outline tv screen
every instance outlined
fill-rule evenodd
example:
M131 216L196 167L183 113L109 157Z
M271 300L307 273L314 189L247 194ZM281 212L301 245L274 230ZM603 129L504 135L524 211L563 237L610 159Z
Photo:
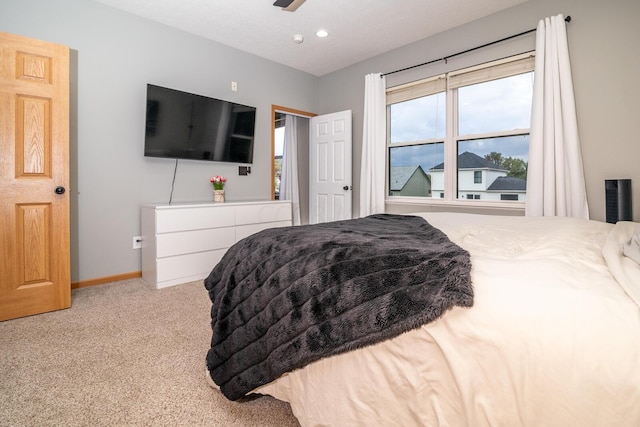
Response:
M148 157L156 157L242 163L252 163L256 108L222 100L148 84L147 92L146 124L144 150L144 155Z

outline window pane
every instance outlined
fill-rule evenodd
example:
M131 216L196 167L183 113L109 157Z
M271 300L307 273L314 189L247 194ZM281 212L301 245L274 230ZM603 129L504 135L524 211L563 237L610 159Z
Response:
M458 88L458 108L459 112L458 135L465 135L519 129L530 129L530 123L533 81L533 72L527 73L473 85Z
M279 195L281 179L282 165L282 159L284 148L284 125L276 128L275 127L274 134L274 195L276 200L279 200Z
M459 199L488 200L517 200L522 202L526 200L526 175L528 163L529 134L516 136L501 137L462 141L458 141L458 169L457 174Z
M390 167L389 190L389 196L402 196L425 197L442 198L444 193L444 143L433 143L398 147L389 148Z
M423 140L444 138L445 134L445 105L446 101L445 92L390 105L390 130L391 144L402 142L419 141Z

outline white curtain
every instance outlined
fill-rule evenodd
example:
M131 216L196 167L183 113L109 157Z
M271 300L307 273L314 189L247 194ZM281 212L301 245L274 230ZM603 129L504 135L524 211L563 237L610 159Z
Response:
M577 122L566 31L566 25L562 14L539 21L537 29L536 43L535 76L533 94L527 189L526 216L567 216L587 219L589 215Z
M300 216L299 187L298 174L297 133L298 117L287 114L285 118L284 145L281 176L280 191L280 200L290 200L292 204L293 225L301 225Z
M386 99L385 88L386 84L385 77L378 73L376 74L369 74L365 76L365 85L363 133L360 184L360 216L364 217L371 214L384 213L385 209L385 162L386 140Z

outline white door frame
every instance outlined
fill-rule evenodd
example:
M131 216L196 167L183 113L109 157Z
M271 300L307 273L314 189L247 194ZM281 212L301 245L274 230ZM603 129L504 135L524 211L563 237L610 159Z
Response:
M308 222L308 178L308 145L303 146L299 144L298 148L299 174L300 205L301 217L303 224ZM271 180L271 198L275 200L275 149L276 113L280 113L293 115L304 118L310 119L318 114L313 113L277 105L272 105L271 119L272 127L272 148L271 157L272 161Z

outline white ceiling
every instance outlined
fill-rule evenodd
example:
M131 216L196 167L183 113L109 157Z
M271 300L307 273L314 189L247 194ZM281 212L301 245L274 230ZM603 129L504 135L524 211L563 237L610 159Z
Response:
M527 0L308 0L292 13L273 6L274 0L95 0L101 3L256 55L318 76L326 74L399 47L513 6ZM317 38L314 33L321 28L329 31L329 36L323 39ZM304 43L296 44L292 39L297 34L304 36Z

